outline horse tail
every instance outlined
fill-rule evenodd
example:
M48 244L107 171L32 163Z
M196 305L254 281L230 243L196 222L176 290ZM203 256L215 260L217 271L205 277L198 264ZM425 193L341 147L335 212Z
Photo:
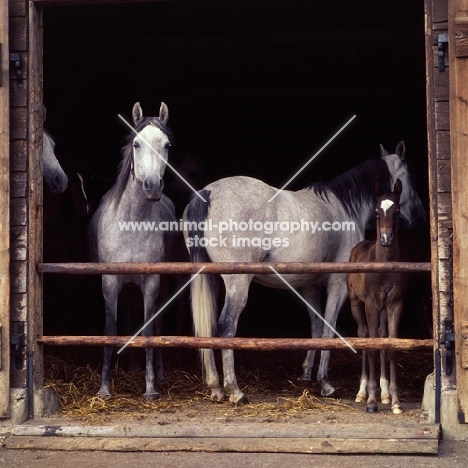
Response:
M195 336L208 337L217 335L217 309L216 305L217 297L217 284L216 277L211 274L200 274L191 282L191 304L194 330ZM210 206L210 200L209 198L211 191L207 190L202 190L198 192L206 201L205 203L201 198L194 194L187 208L186 217L189 223L188 228L188 237L192 242L188 242L191 261L197 263L205 263L211 261L205 247L202 247L198 241L204 237L204 231L200 228L200 224L207 219Z

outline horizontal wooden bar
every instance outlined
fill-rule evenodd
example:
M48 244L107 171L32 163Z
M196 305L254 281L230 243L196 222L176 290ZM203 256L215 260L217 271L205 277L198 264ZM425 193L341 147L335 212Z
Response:
M226 423L206 422L199 424L188 421L164 425L156 424L136 424L123 422L104 426L69 423L60 420L51 424L24 424L14 426L12 435L31 437L35 436L84 438L91 437L123 437L134 438L139 437L156 438L241 438L309 438L313 437L330 438L387 439L439 439L439 425L423 424L412 425L400 424L375 424L369 431L369 424L348 424L344 423L324 424L313 424L297 422L263 424L259 422L235 423Z
M381 439L338 438L334 437L326 438L309 437L305 438L236 438L232 437L204 438L165 438L93 437L78 437L11 436L3 443L6 449L72 451L168 452L213 452L274 453L337 454L396 454L400 456L404 454L434 455L438 454L438 439L399 439L395 438ZM372 432L374 425L368 425L368 431Z
M427 262L366 262L362 263L334 262L309 263L303 262L263 262L259 263L251 262L229 262L207 263L177 262L147 263L137 263L116 262L112 263L41 263L37 264L38 273L50 273L90 275L105 274L194 274L203 269L200 273L227 274L274 274L273 268L280 274L344 273L359 272L431 272L431 264Z
M58 346L111 346L120 347L128 344L129 347L158 347L165 348L169 347L192 348L232 349L255 350L259 351L286 350L300 350L317 349L322 350L345 349L351 346L356 349L371 349L382 350L392 349L403 350L426 349L433 348L435 342L431 339L420 340L414 339L388 338L346 338L346 342L337 338L243 338L239 337L231 338L180 336L155 336L147 337L139 336L130 341L133 337L127 336L42 336L37 339L39 344Z

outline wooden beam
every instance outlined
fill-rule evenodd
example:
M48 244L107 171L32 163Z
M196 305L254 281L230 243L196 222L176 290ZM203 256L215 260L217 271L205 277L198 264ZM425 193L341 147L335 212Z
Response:
M171 438L99 438L42 437L9 437L4 444L7 449L67 451L123 451L167 452L171 451L204 452L285 453L334 454L415 454L436 455L438 451L438 439L415 440L411 439L353 439L325 438L275 438L253 439L221 438ZM367 429L372 432L372 427Z
M468 293L468 218L466 214L468 204L468 167L467 163L468 131L468 59L464 57L457 57L457 48L460 55L464 41L457 40L457 36L460 32L460 26L468 16L468 0L450 0L449 5L449 56L450 78L450 116L452 168L451 172L452 186L453 228L453 266L454 320L457 393L459 406L458 410L459 422L465 422L468 417L468 369L463 369L461 354L463 348L462 331L462 324L468 321L468 305L467 301Z
M0 137L0 247L0 313L1 339L0 352L1 356L0 365L0 418L9 418L10 370L9 366L10 354L9 334L10 294L10 215L9 209L10 203L10 161L10 125L9 120L10 116L9 89L9 41L8 2L4 1L0 3Z
M34 357L33 362L28 364L34 367L29 370L32 376L32 382L29 382L28 392L30 418L34 416L34 393L43 389L43 361L42 348L37 342L37 337L42 335L43 320L42 307L42 276L36 272L36 264L42 261L42 234L43 180L42 167L43 163L42 154L43 118L43 76L42 19L40 10L34 3L29 2L29 23L28 85L29 89L28 114L28 170L29 180L27 193L28 199L28 250L27 275L28 333L27 337L29 353Z
M133 339L129 336L43 336L38 338L38 343L46 345L61 346L125 346L142 348L149 347L209 348L214 349L238 349L262 351L269 351L282 349L287 350L330 349L346 349L350 346L356 349L374 349L378 350L389 349L405 350L424 349L432 349L435 342L431 339L422 340L391 338L346 338L346 341L336 338L327 339L323 338L243 338L237 337L233 338L178 336L155 336L147 337L139 336Z
M77 274L84 275L107 274L195 274L203 268L202 273L225 274L241 274L245 273L264 274L275 274L271 267L281 274L288 274L293 273L297 274L326 273L373 272L431 272L431 264L426 262L374 262L360 263L338 262L308 263L297 262L283 263L266 262L262 263L248 262L229 262L207 263L175 262L151 263L115 263L38 263L37 271L41 273Z

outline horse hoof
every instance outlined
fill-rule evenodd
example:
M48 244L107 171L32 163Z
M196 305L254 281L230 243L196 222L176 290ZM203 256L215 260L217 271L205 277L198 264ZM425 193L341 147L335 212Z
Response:
M322 397L325 398L338 399L340 398L338 393L337 393L335 389L333 392L327 395L323 395L322 393Z
M224 393L222 392L212 392L210 398L212 401L216 402L220 402L224 400Z
M387 405L391 403L391 398L389 397L381 397L381 403L385 405Z
M240 399L234 402L234 404L239 405L246 405L250 404L249 400L248 399L244 394Z
M398 405L394 405L392 408L393 415L394 414L402 414L403 412L402 408Z
M366 402L366 395L362 395L358 394L355 399L355 402L358 403L362 403Z
M158 392L154 392L156 393L146 393L143 395L145 399L152 401L158 400L160 396Z
M378 411L377 407L375 406L367 406L366 408L366 412L369 413L377 413Z
M297 380L302 381L310 381L312 380L310 376L303 375L299 377L298 376Z
M95 394L102 399L106 400L111 398L111 394L108 392L100 392L100 391Z

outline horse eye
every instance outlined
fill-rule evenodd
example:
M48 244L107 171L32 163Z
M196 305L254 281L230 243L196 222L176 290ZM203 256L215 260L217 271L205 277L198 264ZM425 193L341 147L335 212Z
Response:
M140 144L136 141L134 141L132 146L135 148L140 148Z
M375 214L376 218L379 218L379 211L377 210L375 210Z
M168 142L167 142L164 147L167 151L172 145Z

